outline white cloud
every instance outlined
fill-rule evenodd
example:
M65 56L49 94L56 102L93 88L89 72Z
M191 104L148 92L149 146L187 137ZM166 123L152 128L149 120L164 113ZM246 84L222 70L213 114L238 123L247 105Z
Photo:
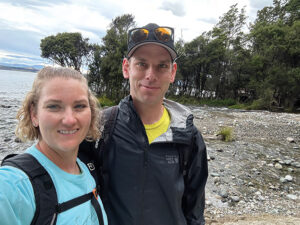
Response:
M109 25L115 17L125 14L132 14L135 18L137 26L142 26L152 22L162 25L175 27L175 39L182 37L185 41L190 41L205 32L211 30L218 21L220 17L230 9L230 6L238 2L239 9L246 5L246 13L249 17L249 20L254 20L258 10L266 6L272 5L272 0L173 0L129 0L125 1L121 0L54 0L50 1L36 0L0 0L0 6L1 10L0 19L0 38L2 34L14 34L13 40L22 40L17 34L23 35L27 32L26 39L23 43L14 44L9 42L11 38L2 36L2 43L0 43L0 49L12 52L22 52L25 54L30 49L22 46L30 43L30 48L36 48L27 53L39 52L39 40L47 36L56 34L60 32L81 32L84 38L89 38L91 42L100 43L107 30ZM3 37L7 39L3 43ZM11 49L7 48L11 45Z

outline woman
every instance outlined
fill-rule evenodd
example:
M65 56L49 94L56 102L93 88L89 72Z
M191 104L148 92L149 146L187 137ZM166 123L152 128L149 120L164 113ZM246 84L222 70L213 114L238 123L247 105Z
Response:
M17 115L19 121L16 131L16 135L23 140L38 140L37 144L27 149L25 153L7 160L8 166L0 167L0 211L1 225L34 224L102 224L107 224L107 219L100 199L94 189L96 185L86 166L77 158L79 144L85 139L95 140L99 137L97 100L90 92L85 78L77 71L67 68L44 67L38 74L33 84L32 90L28 93Z

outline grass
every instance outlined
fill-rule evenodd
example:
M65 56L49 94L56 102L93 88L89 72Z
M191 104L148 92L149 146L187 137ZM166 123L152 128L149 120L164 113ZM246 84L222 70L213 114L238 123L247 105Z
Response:
M222 127L220 131L217 134L221 136L223 141L228 142L234 141L233 140L233 128L231 127Z

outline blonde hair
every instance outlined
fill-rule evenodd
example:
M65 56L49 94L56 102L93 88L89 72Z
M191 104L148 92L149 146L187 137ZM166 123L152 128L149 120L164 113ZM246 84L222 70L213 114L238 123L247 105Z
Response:
M91 141L96 140L100 137L99 124L99 117L100 117L97 98L93 95L88 87L87 81L85 77L79 72L75 70L70 68L58 67L45 67L39 71L33 83L31 91L28 92L23 102L21 107L18 111L16 118L17 118L18 122L15 133L22 141L32 141L41 137L41 135L38 127L33 126L31 119L31 110L36 110L37 105L40 97L40 93L45 82L57 77L61 78L70 79L75 79L80 81L87 86L88 92L88 96L89 104L91 112L91 122L89 130L85 139Z

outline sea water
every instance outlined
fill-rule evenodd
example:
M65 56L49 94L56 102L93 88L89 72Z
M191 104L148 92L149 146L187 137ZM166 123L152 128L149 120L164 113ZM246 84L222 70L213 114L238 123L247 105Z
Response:
M21 104L25 97L27 92L31 89L36 73L31 72L27 72L6 70L0 70L0 160L1 162L4 156L10 153L19 153L24 151L28 147L33 143L22 143L18 142L14 133L16 126L17 122L16 117L17 112L21 105Z

